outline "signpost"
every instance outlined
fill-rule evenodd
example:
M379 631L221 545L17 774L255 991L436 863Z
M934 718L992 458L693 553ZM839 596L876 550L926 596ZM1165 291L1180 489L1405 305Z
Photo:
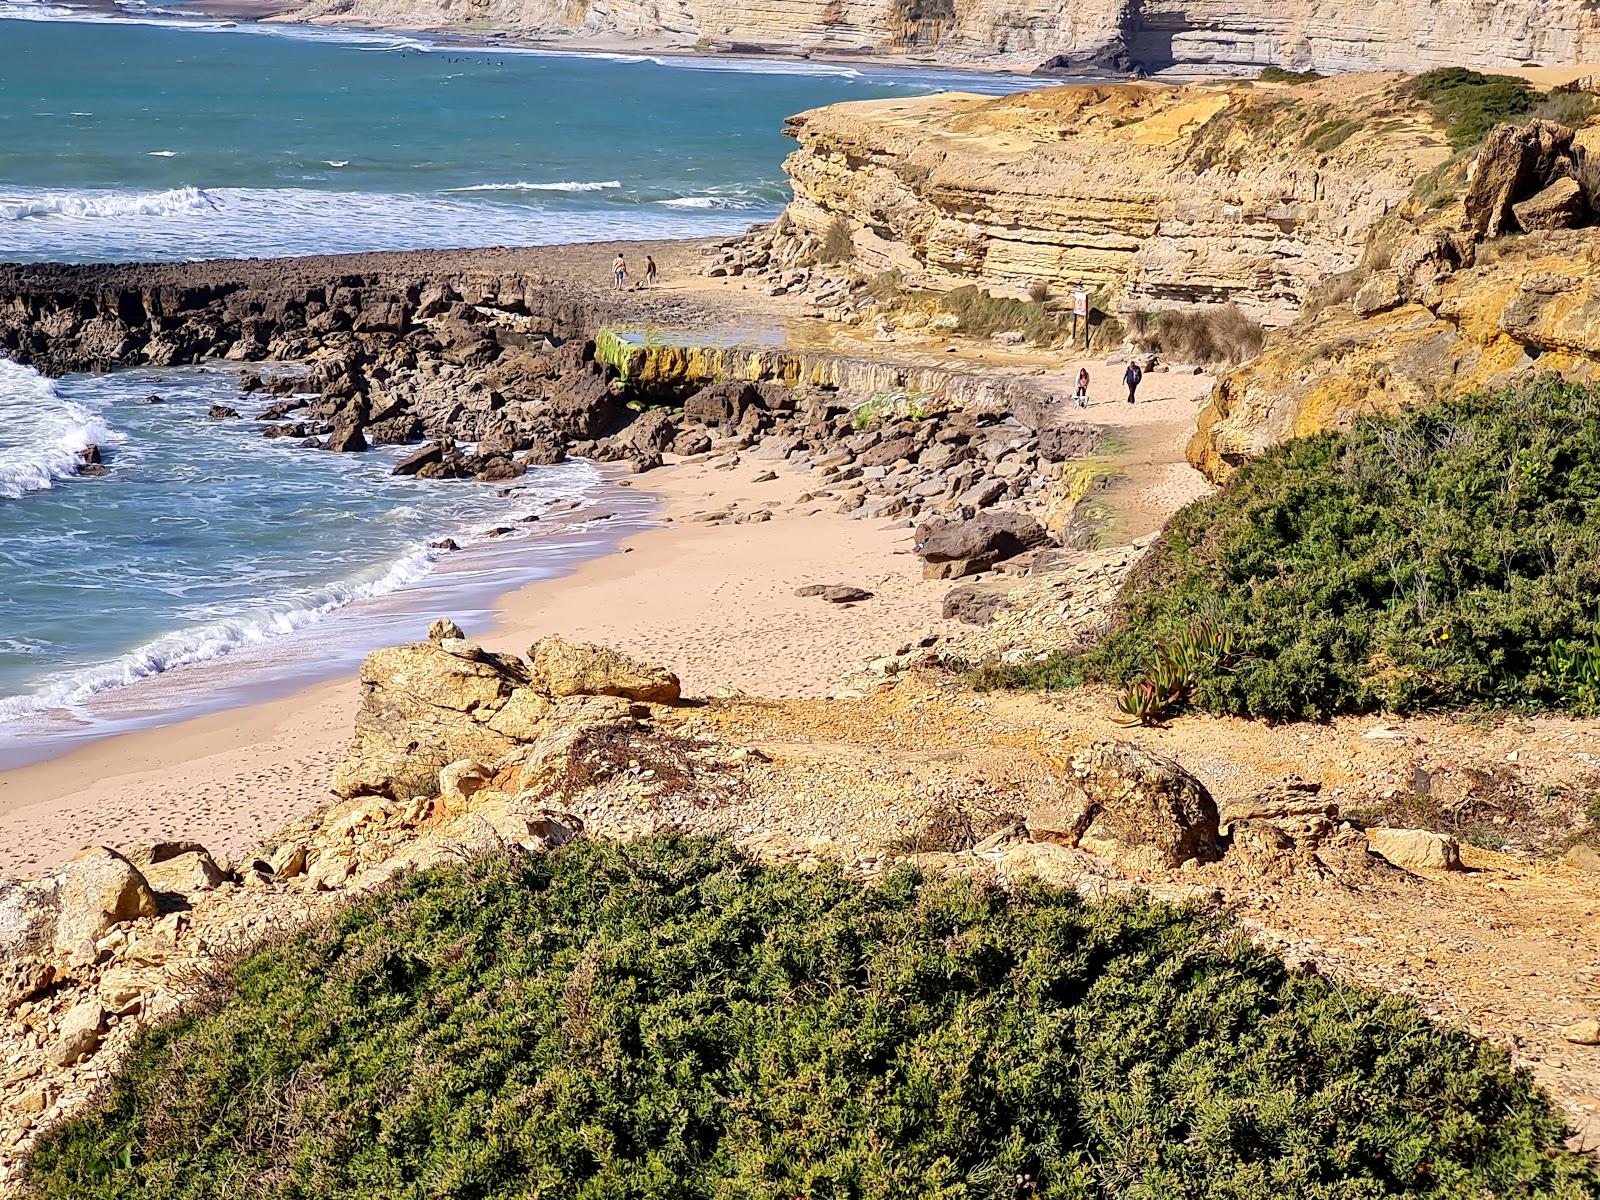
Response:
M1088 294L1085 290L1077 289L1072 292L1072 325L1071 338L1074 346L1077 342L1079 320L1082 319L1083 337L1083 345L1086 349L1089 341L1088 304Z

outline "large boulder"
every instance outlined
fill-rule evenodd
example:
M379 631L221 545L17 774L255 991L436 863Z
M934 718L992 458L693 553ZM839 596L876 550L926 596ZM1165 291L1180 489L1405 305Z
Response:
M44 878L28 881L0 880L0 963L19 963L25 960L50 959L95 943L116 924L159 914L154 892L137 867L115 851L103 846L87 849Z
M1536 120L1524 125L1501 124L1490 131L1468 172L1463 208L1466 228L1479 240L1488 240L1515 227L1514 203L1545 188L1556 174L1558 163L1570 158L1574 130L1548 120Z
M1032 838L1077 848L1135 869L1171 869L1191 860L1210 862L1220 857L1218 809L1204 786L1172 759L1128 742L1101 742L1071 755L1059 799L1025 814Z
M1570 177L1561 177L1529 198L1512 205L1512 210L1518 224L1523 230L1529 231L1576 228L1585 222L1587 210L1582 190L1577 181Z
M446 637L441 643L423 642L375 651L364 660L360 674L361 693L353 745L333 775L332 790L344 797L367 793L402 799L434 793L441 768L464 758L492 762L520 743L517 738L493 728L494 720L525 682L514 660L469 651L470 643Z
M981 572L1004 560L1045 543L1049 538L1037 520L1019 511L983 511L969 520L919 527L916 536L916 551L930 568L926 573L933 578L952 578Z
M533 644L529 652L531 682L536 689L554 697L581 695L618 697L650 703L675 704L680 698L680 685L677 676L661 667L641 662L611 649L590 644L570 642L558 637L547 637Z
M1395 866L1407 869L1447 870L1462 870L1459 844L1454 838L1427 830L1384 827L1368 829L1366 835L1369 850Z
M708 426L734 428L749 408L765 406L761 391L753 383L725 381L711 384L692 395L684 402L683 415L684 421Z

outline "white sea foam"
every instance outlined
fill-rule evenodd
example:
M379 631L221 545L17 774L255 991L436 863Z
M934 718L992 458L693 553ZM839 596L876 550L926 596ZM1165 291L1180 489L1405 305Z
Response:
M342 168L349 165L349 160L321 160L327 165L334 168Z
M31 369L0 358L0 498L15 499L29 492L51 488L53 482L76 474L80 454L89 444L113 443L117 437L98 416L59 395L50 381Z
M448 192L457 193L545 191L554 192L581 193L620 189L622 185L619 180L604 181L512 182L476 184L447 189Z
M164 634L106 662L48 677L30 694L0 699L0 722L53 709L73 709L100 693L186 666L213 660L282 635L293 633L356 601L384 595L414 583L428 573L433 558L427 549L413 548L390 566L371 569L353 578L299 594L270 601L238 615Z
M170 150L157 150L147 152L147 156L166 158L176 157L177 152Z
M217 209L217 203L207 192L194 186L158 192L86 191L80 192L42 192L31 195L0 197L0 221L16 221L29 218L54 217L97 219L136 217L170 217Z
M549 188L517 193L502 189L429 195L293 188L250 189L186 188L161 193L88 190L77 192L0 188L0 259L67 261L161 260L267 256L478 245L528 245L592 240L711 235L734 231L757 210L777 211L782 201L757 197L739 212L683 206L670 208L650 203L617 203L585 208L542 204L536 197L555 195ZM616 197L610 188L587 189Z

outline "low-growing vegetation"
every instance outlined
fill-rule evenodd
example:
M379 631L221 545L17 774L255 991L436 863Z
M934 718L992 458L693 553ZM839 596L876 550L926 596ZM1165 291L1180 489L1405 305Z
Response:
M1256 77L1259 82L1298 85L1316 81L1325 77L1315 70L1297 71L1275 66L1267 66Z
M1295 439L1243 465L1221 491L1176 513L1152 554L1126 583L1112 631L1096 646L1018 671L989 666L974 681L987 686L1068 686L1083 679L1126 685L1149 676L1161 653L1200 618L1231 636L1231 663L1185 682L1182 701L1215 712L1274 718L1318 718L1341 712L1482 708L1600 713L1600 390L1547 376L1521 388L1453 398L1391 417L1365 417L1350 431Z
M977 337L987 337L1000 332L1020 330L1028 340L1037 344L1050 344L1060 336L1063 318L1048 309L1042 299L1023 299L994 295L977 285L966 285L947 292L940 298L940 307L956 317L959 331Z
M1139 349L1181 362L1201 364L1238 364L1260 353L1265 336L1261 325L1247 316L1233 303L1187 310L1173 310L1153 313L1133 312L1125 314L1128 330Z
M872 887L837 871L758 867L724 844L664 838L618 846L581 840L547 857L496 858L416 876L239 965L227 996L141 1038L93 1111L51 1130L31 1156L25 1188L35 1200L317 1196L320 1200L693 1198L916 1197L920 1200L1082 1200L1521 1196L1571 1200L1600 1194L1588 1161L1563 1149L1564 1121L1500 1049L1430 1023L1412 1002L1287 968L1219 917L1130 899L1088 904L1072 893L1025 885L1014 894L898 869Z
M1525 80L1514 76L1486 74L1460 67L1434 69L1417 77L1411 84L1415 96L1431 105L1438 119L1445 125L1450 144L1459 149L1480 143L1495 125L1520 118L1532 112L1541 102L1542 94Z

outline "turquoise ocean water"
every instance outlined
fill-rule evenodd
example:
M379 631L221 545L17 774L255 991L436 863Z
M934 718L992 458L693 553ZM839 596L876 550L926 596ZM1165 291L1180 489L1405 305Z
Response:
M538 53L428 43L417 38L196 22L148 9L135 20L97 18L29 0L0 0L0 260L132 261L556 242L735 231L784 204L782 119L817 104L963 88L1008 91L1017 80L836 66ZM207 421L214 402L252 411L231 369L216 367L50 380L0 360L0 765L45 756L66 741L245 701L350 667L370 647L416 636L427 617L447 610L482 628L498 593L597 553L648 518L648 503L582 462L536 471L507 496L487 485L392 479L390 450L350 456L312 453L262 439L252 421ZM99 445L109 471L98 479L72 473L80 449ZM444 535L468 547L459 555L429 548Z

